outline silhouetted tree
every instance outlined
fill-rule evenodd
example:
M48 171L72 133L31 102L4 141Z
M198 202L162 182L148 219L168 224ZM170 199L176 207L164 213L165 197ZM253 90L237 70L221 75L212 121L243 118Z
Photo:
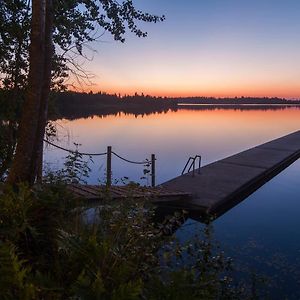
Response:
M77 76L85 78L85 74L76 61L76 57L85 55L84 48L86 44L99 38L96 34L100 27L113 35L114 39L123 42L125 41L124 35L127 29L139 37L146 37L147 33L138 28L135 21L154 22L162 21L164 17L155 16L135 9L131 0L126 0L120 3L114 0L70 0L66 1L54 0L32 0L31 6L27 6L31 11L31 28L29 62L29 71L27 83L27 89L19 131L19 137L14 161L9 173L8 182L13 183L26 181L33 185L37 172L37 163L42 149L42 145L47 119L48 101L51 84L56 82L52 79L67 76L69 71ZM9 6L18 11L17 5L29 4L24 0L1 0L1 5L3 12ZM0 27L2 40L6 30L4 26ZM56 69L52 68L55 64Z

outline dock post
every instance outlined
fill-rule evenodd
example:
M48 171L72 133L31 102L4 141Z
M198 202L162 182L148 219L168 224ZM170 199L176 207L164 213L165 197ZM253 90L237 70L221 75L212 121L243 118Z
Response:
M155 187L156 183L155 182L156 178L155 177L155 163L156 157L155 159L155 154L151 154L151 183L152 187Z
M112 148L113 147L109 146L107 148L107 157L106 174L106 186L109 187L111 186L112 174L112 169L111 165L112 161Z

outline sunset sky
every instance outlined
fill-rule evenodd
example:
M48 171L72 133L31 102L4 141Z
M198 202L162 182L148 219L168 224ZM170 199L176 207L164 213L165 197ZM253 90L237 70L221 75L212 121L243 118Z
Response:
M127 35L126 44L112 41L108 33L103 36L101 42L92 45L97 51L92 62L86 63L86 69L95 74L94 85L85 90L127 93L142 92L153 95L172 96L215 96L219 97L230 96L275 96L291 98L300 98L300 0L200 0L196 1L168 0L134 0L135 7L151 13L166 16L166 21L158 24L142 24L142 28L148 31L148 37L144 39L138 38L131 34Z

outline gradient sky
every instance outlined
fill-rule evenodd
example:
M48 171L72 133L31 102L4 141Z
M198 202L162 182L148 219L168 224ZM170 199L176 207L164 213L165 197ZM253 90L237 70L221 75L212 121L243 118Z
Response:
M215 96L219 97L248 95L253 96L275 96L293 98L300 98L300 0L200 0L196 1L168 0L134 0L135 6L150 13L166 15L166 21L158 24L142 24L142 28L147 30L149 35L144 40L129 34L125 44L112 41L108 33L104 35L101 42L92 45L97 51L92 62L86 63L86 68L95 74L94 85L85 90L127 93L142 92L153 95L172 96Z

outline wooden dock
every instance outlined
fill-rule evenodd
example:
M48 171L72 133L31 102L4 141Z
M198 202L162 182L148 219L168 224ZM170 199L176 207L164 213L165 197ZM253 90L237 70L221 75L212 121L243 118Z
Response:
M210 164L200 169L199 175L197 169L193 177L192 172L182 175L162 184L161 187L171 190L188 191L192 195L182 202L172 203L179 207L194 211L203 212L207 214L220 215L244 199L265 183L300 157L300 131L298 131L229 157Z
M77 197L92 201L111 200L121 200L132 199L136 200L140 199L145 200L151 200L151 202L164 201L179 200L187 197L191 197L191 194L187 192L177 191L173 189L171 190L161 186L155 187L145 187L137 185L116 186L112 186L108 187L104 185L95 185L73 184L69 184L68 189Z
M293 133L258 146L210 164L195 171L179 176L156 187L144 187L136 185L122 186L88 185L72 184L67 187L78 197L93 201L110 200L142 199L151 201L162 207L173 209L184 209L189 211L196 216L210 215L219 216L244 199L265 183L300 157L300 130Z

